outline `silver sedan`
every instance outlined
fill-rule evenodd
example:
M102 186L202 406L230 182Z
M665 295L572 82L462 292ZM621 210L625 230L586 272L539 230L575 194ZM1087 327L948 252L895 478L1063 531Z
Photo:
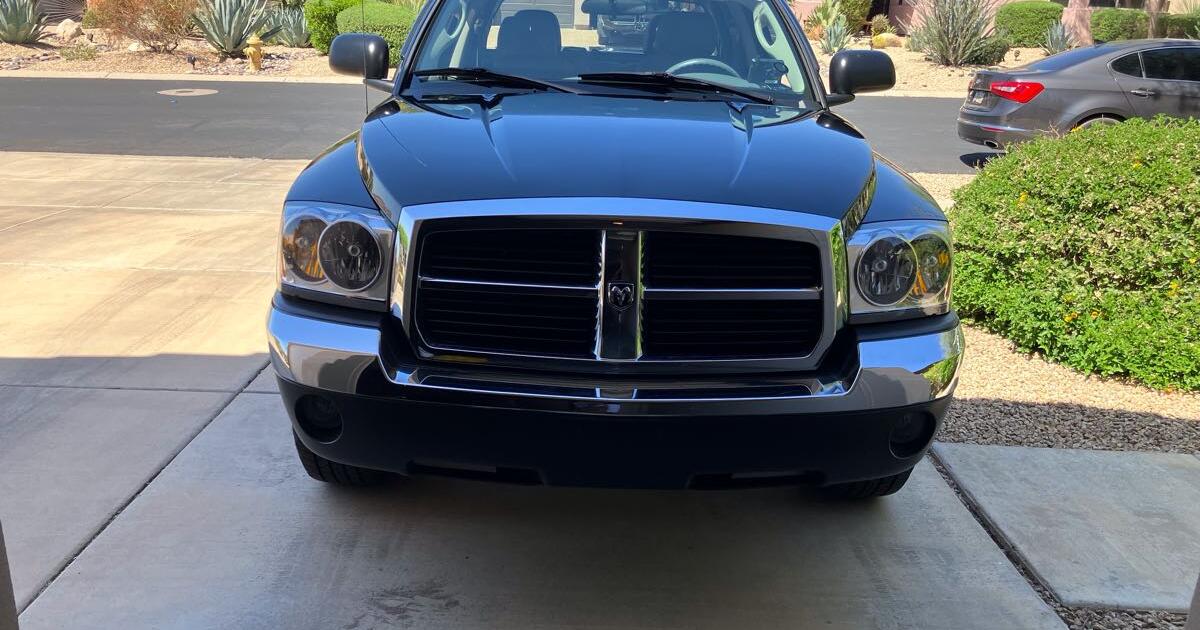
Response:
M979 71L975 74L958 118L958 136L964 140L997 149L1040 135L1063 133L1079 127L1116 122L1135 117L1149 118L1161 114L1180 117L1200 117L1200 41L1164 39L1113 42L1075 49L1045 58L1016 69Z

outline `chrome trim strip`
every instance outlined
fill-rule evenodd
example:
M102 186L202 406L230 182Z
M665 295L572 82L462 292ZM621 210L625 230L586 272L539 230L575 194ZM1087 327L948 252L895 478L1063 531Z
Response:
M372 328L299 316L273 307L267 324L272 365L281 377L299 384L342 393L356 394L360 377L377 365L402 396L422 390L438 390L504 397L504 405L521 404L536 406L536 400L563 400L581 403L613 405L602 410L606 413L669 413L686 411L688 415L722 414L737 410L756 413L819 413L889 408L929 402L952 394L966 346L960 326L932 334L859 342L857 348L858 363L846 374L745 375L716 381L675 376L666 381L640 381L633 377L597 386L594 378L559 374L536 376L477 365L422 367L389 364L380 357L380 332ZM722 397L719 390L788 385L807 388L809 393L803 395ZM638 390L679 391L679 397L636 398ZM588 396L559 394L565 387ZM446 385L452 379L461 379L463 386ZM736 403L753 402L754 407L736 407ZM707 397L699 395L701 389L718 395Z
M802 289L729 289L722 288L704 289L683 289L677 288L659 289L647 287L643 290L647 297L664 300L687 300L691 299L722 300L820 300L823 290L806 288Z

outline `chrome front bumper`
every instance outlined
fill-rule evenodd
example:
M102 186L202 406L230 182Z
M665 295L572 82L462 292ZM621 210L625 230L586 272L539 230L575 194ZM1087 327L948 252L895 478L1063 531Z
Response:
M857 412L927 403L949 396L955 387L965 345L960 325L952 318L945 329L891 338L859 339L856 344L857 361L844 361L842 367L788 376L743 375L712 380L691 376L673 382L661 378L639 382L606 375L534 376L477 363L428 367L393 358L383 349L384 337L377 327L328 320L288 311L275 303L267 321L272 365L280 377L297 384L343 394L362 394L364 381L381 374L390 395L413 399L432 399L482 406L499 406L583 413L648 415L791 414ZM369 393L379 396L377 387Z

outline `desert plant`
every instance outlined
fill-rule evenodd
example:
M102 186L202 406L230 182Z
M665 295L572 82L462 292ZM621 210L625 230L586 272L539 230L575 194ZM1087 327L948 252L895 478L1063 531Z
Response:
M389 45L390 61L393 64L397 63L402 45L407 38L417 14L409 7L379 2L367 2L361 6L356 5L343 10L337 17L338 33L361 32L377 34L384 38Z
M872 36L888 33L894 33L897 31L885 14L876 14L870 21L870 29Z
M38 13L33 0L0 0L0 42L15 44L28 44L35 43L44 36L45 18Z
M996 30L1005 32L1013 46L1034 47L1042 44L1048 27L1061 21L1064 6L1049 0L1022 0L1001 5L996 9L994 24Z
M970 57L967 59L966 63L972 65L981 65L990 66L999 64L1004 60L1007 53L1011 47L1011 43L1004 34L994 34L984 38L982 46Z
M311 45L320 52L327 54L332 40L338 35L337 18L339 13L349 7L359 4L358 0L308 0L303 7L304 13L310 34Z
M916 7L920 26L908 31L917 37L923 51L937 64L955 66L973 63L989 43L989 36L993 33L990 24L994 11L994 0L924 0Z
M1197 34L1200 30L1200 11L1193 13L1161 15L1160 24L1164 37L1175 38L1200 38Z
M1050 26L1045 33L1042 48L1048 56L1069 50L1075 47L1076 43L1064 24L1060 23L1055 23Z
M1200 203L1200 120L1158 118L1082 128L1061 138L1040 139L1014 147L1006 156L990 161L973 182L956 192L951 218L956 232L954 302L960 313L1005 336L1025 350L1035 350L1075 368L1096 374L1128 376L1157 388L1200 390L1200 239L1200 219L1194 210Z
M279 26L267 26L271 15L267 10L267 0L201 0L200 6L195 15L195 21L207 42L223 57L241 57L250 38L257 33L262 40L268 40L281 30Z
M86 60L91 60L98 57L98 52L94 46L83 44L75 44L60 48L58 52L63 59L71 61Z
M872 0L840 0L840 4L841 14L845 16L849 31L852 35L862 30L867 23L868 18L868 14L871 8Z
M302 7L296 6L279 6L271 11L268 22L271 27L279 27L273 38L273 42L286 46L298 48L310 46L310 35L304 15Z
M86 29L95 28L99 28L100 26L101 19L96 8L88 8L83 14L81 22L81 27Z
M195 6L195 0L102 0L95 6L100 27L107 29L122 38L134 40L154 52L169 52L177 48L182 38L187 36Z
M851 33L845 16L840 14L834 18L832 22L824 27L822 35L819 41L819 45L822 52L829 55L835 54L848 46L851 39Z
M1091 32L1093 39L1099 42L1146 38L1149 33L1149 17L1144 11L1136 9L1103 8L1094 11L1090 17Z

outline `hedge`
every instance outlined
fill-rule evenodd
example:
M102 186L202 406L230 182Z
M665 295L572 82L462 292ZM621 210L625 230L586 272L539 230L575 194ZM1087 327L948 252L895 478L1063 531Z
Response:
M313 47L321 53L328 54L331 43L338 33L336 21L339 13L351 6L358 6L358 0L310 0L304 4L304 12L310 33L310 40Z
M1091 31L1092 38L1098 42L1103 42L1133 39L1139 39L1148 37L1149 18L1145 12L1137 9L1102 8L1093 12L1090 19Z
M986 37L983 41L983 45L969 58L965 62L966 64L991 66L999 64L1003 61L1007 53L1011 49L1011 44L1007 37L1003 35L993 35Z
M397 5L369 1L362 5L356 4L341 11L337 16L336 24L338 33L363 32L381 35L388 42L390 63L394 65L398 62L401 48L409 33L417 15L416 10L406 5Z
M1164 37L1173 38L1196 38L1200 37L1200 14L1166 14L1160 16L1160 26Z
M1005 33L1012 45L1023 47L1038 47L1043 44L1047 30L1052 25L1061 21L1063 6L1049 0L1023 0L1002 5L996 12L994 20L996 30Z
M954 301L959 313L1012 340L1018 346L1088 373L1129 377L1156 388L1200 391L1200 224L1200 120L1159 118L1154 120L1135 119L1120 124L1091 126L1057 139L1045 138L1022 144L987 165L972 183L956 192L951 217L956 236Z

